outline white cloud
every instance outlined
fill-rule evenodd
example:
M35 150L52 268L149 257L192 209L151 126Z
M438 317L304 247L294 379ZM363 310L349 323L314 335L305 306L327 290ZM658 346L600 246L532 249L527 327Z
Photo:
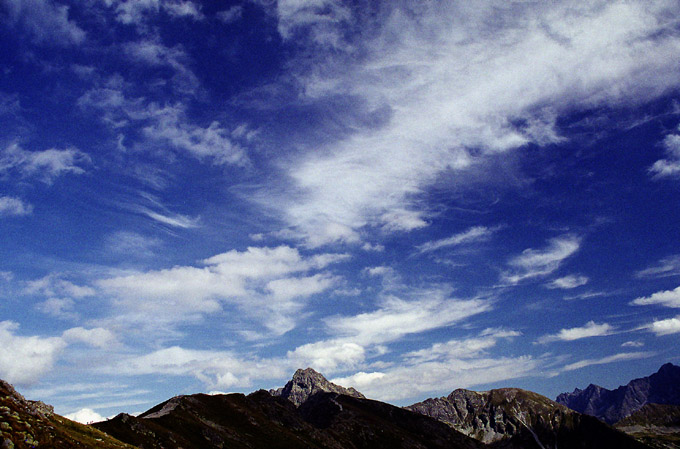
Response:
M364 268L363 272L372 277L381 276L385 277L388 276L394 276L394 269L390 267L386 266L377 266L373 267L368 267Z
M385 297L377 310L352 316L337 316L328 318L324 320L330 332L341 337L347 338L362 345L387 343L397 340L406 335L417 333L450 325L469 317L486 311L491 308L489 302L478 299L463 300L451 298L446 290L435 289L410 292L408 301L392 295Z
M351 18L351 14L347 6L336 0L277 0L278 30L284 39L292 39L299 30L309 32L312 41L319 45L333 47L344 47L342 25Z
M105 240L105 247L108 252L129 256L134 255L140 257L150 257L154 255L154 251L162 245L162 241L156 238L145 236L134 232L126 231L118 231L108 236Z
M621 347L631 347L636 348L643 347L644 345L644 343L639 341L627 341L623 343L622 342Z
M657 265L649 267L636 273L636 276L640 278L658 278L674 276L680 276L680 255L674 255L667 257L660 260Z
M204 17L199 8L195 2L187 0L101 0L108 6L114 6L117 14L117 20L125 24L134 24L139 25L143 24L150 15L157 14L162 11L174 18L188 17L198 21Z
M353 386L369 397L382 400L397 400L421 396L426 393L447 393L457 388L466 388L477 385L522 377L534 374L541 362L527 356L491 358L486 351L496 346L499 340L519 336L518 332L499 329L489 329L476 337L433 344L430 348L404 354L401 361L382 371L360 372L347 377L333 379L333 382L346 386Z
M523 251L521 255L515 257L509 261L509 265L514 268L512 270L503 274L503 279L510 283L515 284L526 279L545 276L550 274L559 268L562 262L576 252L580 246L581 239L577 237L569 235L551 239L547 247L539 250L533 249L527 249Z
M300 346L286 355L297 366L311 366L323 372L330 373L355 369L365 363L367 358L382 355L389 351L387 345L398 341L407 335L416 334L452 325L470 317L490 309L490 304L481 300L461 300L449 297L449 290L432 288L427 290L414 289L399 292L404 299L393 296L386 296L375 310L354 315L328 317L323 320L326 326L326 331L332 338ZM489 339L501 338L498 332L494 330L494 336L485 335ZM503 335L508 338L516 334Z
M368 251L383 252L385 249L384 245L380 244L372 244L367 242L362 245L362 249L365 251Z
M304 257L294 248L281 246L276 248L260 248L252 247L242 252L234 250L214 256L203 261L201 267L187 266L178 266L168 269L133 273L98 281L98 287L115 298L115 305L120 312L119 319L147 326L157 326L161 327L183 322L194 322L200 320L204 315L221 311L224 305L235 306L249 317L276 334L284 333L293 327L305 302L310 296L326 291L340 279L325 272L317 272L305 277L299 274L325 269L328 265L348 259L345 254L322 254Z
M486 350L495 347L499 338L510 338L522 335L518 331L496 333L486 334L482 333L479 337L460 340L453 340L443 343L435 343L429 348L407 353L403 356L410 364L428 362L444 358L449 359L467 359L481 356Z
M363 346L351 341L338 339L339 340L328 340L305 344L298 347L292 351L288 351L287 356L293 366L308 366L313 368L320 372L330 374L340 369L343 370L351 369L357 366L365 360L367 351Z
M89 424L91 423L104 421L105 418L98 413L93 410L89 408L84 408L75 412L64 415L65 418L84 424Z
M539 343L547 343L557 341L572 341L586 338L610 335L615 328L607 323L598 324L593 321L589 321L585 326L559 330L557 334L546 335L541 337L536 341Z
M64 331L62 335L63 340L69 343L73 343L77 342L84 343L90 346L101 349L109 347L115 343L116 339L112 332L106 329L100 328L86 329L82 327L76 327Z
M0 196L0 216L21 216L30 215L33 211L33 206L30 204L24 202L18 198L6 196Z
M27 28L35 42L41 44L66 46L80 44L85 40L86 34L73 20L69 20L69 6L61 5L49 0L7 0L4 4L11 22L20 23Z
M228 389L235 386L246 387L251 385L253 379L268 379L285 377L290 369L283 360L270 359L264 360L241 358L230 352L222 351L194 350L174 346L169 348L162 349L140 356L127 357L113 364L107 368L113 373L125 375L133 375L156 374L180 376L193 376L207 385L209 389Z
M488 239L495 230L484 226L476 226L470 228L463 232L459 233L447 238L425 243L417 247L420 253L423 253L433 251L447 247L456 246L481 240Z
M11 321L1 321L0 326L0 346L2 350L0 354L0 378L17 385L29 385L38 381L40 377L50 372L57 358L67 344L60 338L45 338L37 336L20 336L15 334L20 325Z
M107 85L89 90L78 101L79 106L86 109L91 108L100 112L103 121L117 130L134 125L140 127L147 144L162 144L184 151L201 160L207 159L216 165L232 164L245 167L249 162L246 152L238 143L241 138L225 128L217 121L213 121L206 127L190 123L186 115L185 106L180 103L161 105L147 101L143 98L128 98L124 93L125 86L121 79L114 77L108 81ZM138 49L145 58L153 59L160 50L153 49Z
M216 13L216 17L222 22L226 24L230 24L242 19L243 7L239 5L235 5L237 6L233 6L226 10L220 11Z
M50 149L42 151L31 151L25 150L16 143L12 143L0 153L0 174L17 170L22 176L36 176L41 177L42 181L49 184L53 182L55 178L67 173L76 174L81 174L85 173L83 166L91 164L91 160L88 155L74 148L70 148L62 150L54 149Z
M154 66L167 66L174 70L175 74L172 78L173 87L180 93L187 94L195 94L198 90L200 86L200 82L189 66L189 57L180 46L169 48L155 40L143 40L125 44L124 48L125 52L133 61L147 65Z
M666 159L661 159L655 162L649 169L649 171L655 179L670 177L680 177L680 135L672 134L665 137L663 143L667 157Z
M680 316L676 316L678 317L666 319L653 321L654 322L644 327L658 336L665 335L674 334L680 332Z
M164 213L157 212L145 207L139 206L136 210L154 220L165 225L186 229L198 227L200 219L186 216L187 215Z
M621 353L599 359L588 359L573 363L565 366L561 371L571 371L594 365L607 364L622 361L634 360L638 359L651 357L655 353L647 352L634 352L630 353Z
M569 275L554 280L547 285L548 288L557 289L571 289L579 287L584 285L588 283L589 279L588 277L579 275Z
M647 297L641 297L634 299L631 303L631 305L648 305L657 304L673 308L680 308L680 286L673 290L659 291Z
M25 293L35 295L42 295L52 297L66 296L79 299L95 295L96 292L93 287L78 285L64 279L58 274L51 274L42 278L27 282L24 291Z
M427 187L463 172L487 171L489 157L533 143L544 144L562 140L555 128L555 120L572 111L600 106L620 106L659 96L680 83L675 58L680 40L671 23L678 7L665 1L645 2L532 3L495 1L481 6L475 3L432 2L415 7L407 2L391 2L380 11L380 27L368 20L364 25L369 28L334 59L325 52L316 61L300 61L298 79L308 102L344 96L369 112L387 111L384 121L354 127L350 133L328 139L317 150L293 159L285 168L294 185L280 197L265 200L269 206L279 209L287 224L316 245L343 240L350 232L373 226L387 231L412 229L426 225L430 212L422 199ZM339 40L348 9L336 0L302 1L279 1L279 30L284 37L296 37L299 45L327 40L342 49L345 44ZM344 226L347 232L339 236L325 231L327 225ZM309 35L294 33L302 27Z
M51 297L35 305L36 310L60 319L69 320L74 320L78 318L79 314L75 312L75 301L70 298L63 298Z

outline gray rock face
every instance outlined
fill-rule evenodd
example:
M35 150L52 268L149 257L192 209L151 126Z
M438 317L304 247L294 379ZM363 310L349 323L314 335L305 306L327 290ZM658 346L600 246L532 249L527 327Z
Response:
M459 389L454 391L446 397L429 399L406 408L435 418L448 424L463 433L487 444L510 438L532 429L532 425L539 421L549 426L558 425L565 416L573 413L566 408L537 394L519 389L509 388L482 392Z
M576 411L596 417L610 424L615 423L639 410L646 404L651 403L675 405L680 405L680 367L668 363L662 366L658 372L646 377L633 380L625 386L621 386L614 390L610 390L591 384L585 390L576 389L571 393L564 393L559 395L556 401Z
M308 398L317 393L321 392L336 393L358 398L365 399L363 395L353 388L345 388L329 382L325 377L311 368L304 369L306 370L298 369L290 381L283 387L276 390L270 390L270 393L275 396L280 396L289 400L298 406L305 402Z
M646 447L624 434L613 429L594 418L577 413L543 396L532 392L514 388L507 388L481 392L458 389L446 397L430 399L405 408L442 421L457 430L486 444L491 448L516 449L543 449L560 447L571 448L639 448Z

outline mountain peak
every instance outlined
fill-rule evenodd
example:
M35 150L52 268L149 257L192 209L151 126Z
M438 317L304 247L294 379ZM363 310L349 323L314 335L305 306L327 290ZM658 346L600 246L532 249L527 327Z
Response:
M611 390L591 384L584 390L577 389L572 393L563 393L556 398L557 402L579 412L594 416L610 424L614 423L630 415L649 403L680 405L680 367L667 362L655 373L649 376L632 380L626 385Z
M537 393L517 388L503 388L478 392L458 388L446 397L434 398L406 407L406 409L432 417L475 439L492 447L515 448L577 447L618 448L643 448L630 438L618 433L594 418L581 415Z
M308 398L317 393L322 392L331 392L364 399L364 396L352 387L348 388L343 387L330 382L321 374L311 368L297 369L291 380L281 389L269 391L276 396L280 396L289 400L298 406L305 402Z

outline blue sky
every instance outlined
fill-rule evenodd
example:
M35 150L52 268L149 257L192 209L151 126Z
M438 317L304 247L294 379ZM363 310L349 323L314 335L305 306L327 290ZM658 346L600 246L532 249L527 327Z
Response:
M4 0L0 7L0 340L0 377L15 384L27 396L54 404L57 412L85 420L144 410L176 394L281 387L297 368L311 366L342 385L353 386L369 397L402 405L463 388L523 387L550 396L595 382L610 388L655 371L665 362L679 363L680 307L680 27L677 1L509 2L384 2L321 0L266 0L210 2L183 0Z

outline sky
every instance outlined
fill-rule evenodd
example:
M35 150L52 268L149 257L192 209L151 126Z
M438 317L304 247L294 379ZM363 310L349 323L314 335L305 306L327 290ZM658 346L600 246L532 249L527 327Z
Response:
M246 392L283 386L297 368L312 367L340 385L353 386L368 397L403 406L459 388L482 390L514 385L551 397L593 383L612 389L680 358L680 1L433 1L245 0L241 1L153 0L1 0L0 9L0 289L0 376L29 398L53 404L57 412L84 421L145 410L173 396L201 392Z

